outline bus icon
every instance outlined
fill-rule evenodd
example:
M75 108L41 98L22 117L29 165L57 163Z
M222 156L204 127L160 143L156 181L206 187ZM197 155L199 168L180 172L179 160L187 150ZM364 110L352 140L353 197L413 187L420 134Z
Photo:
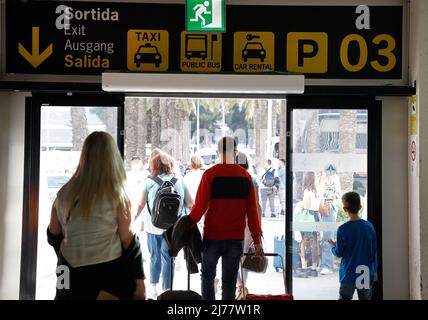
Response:
M208 36L205 34L186 34L185 37L185 56L187 60L194 58L200 58L204 61L207 57L208 48Z

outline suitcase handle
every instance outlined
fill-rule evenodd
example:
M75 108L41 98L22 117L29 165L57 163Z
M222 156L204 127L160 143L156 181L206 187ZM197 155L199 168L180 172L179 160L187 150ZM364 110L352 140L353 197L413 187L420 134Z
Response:
M283 256L277 253L264 253L263 256L270 257L279 257L281 261L282 267L283 280L284 284L284 288L285 294L288 294L287 286L286 281L286 277L284 261ZM243 253L242 252L240 261L241 271L241 280L243 288L244 300L246 297L246 293L244 289L245 287L243 261L242 257L249 256L254 256L254 253Z
M278 257L282 258L282 256L280 254L276 253L264 253L263 256L274 257ZM243 253L242 256L254 256L254 253Z

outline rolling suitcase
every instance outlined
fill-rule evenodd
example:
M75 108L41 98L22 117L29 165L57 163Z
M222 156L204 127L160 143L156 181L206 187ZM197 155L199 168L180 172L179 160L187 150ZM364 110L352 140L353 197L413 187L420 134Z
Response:
M293 295L288 293L286 281L286 276L284 264L284 260L280 254L274 253L265 253L266 258L267 257L277 257L282 263L282 271L284 283L284 287L285 293L283 294L274 294L276 295L268 294L245 294L245 290L244 293L244 299L242 300L293 300ZM242 258L241 260L241 276L243 287L245 287L244 278L244 276L242 264ZM244 256L252 255L254 254L244 253Z
M172 268L173 264L171 260L170 278L171 276L171 289L162 293L162 294L158 296L158 300L200 300L202 299L201 295L194 291L190 290L190 273L188 270L187 286L187 290L173 290L173 272ZM189 250L187 247L183 249L186 256L186 260L189 254ZM171 257L172 261L173 257Z
M280 239L278 236L275 236L274 239L274 253L279 254L277 255L284 256L285 254L285 242L284 235L282 235ZM280 268L281 270L283 268L283 264L282 264L279 256L275 256L274 259L273 265L277 273L278 272Z

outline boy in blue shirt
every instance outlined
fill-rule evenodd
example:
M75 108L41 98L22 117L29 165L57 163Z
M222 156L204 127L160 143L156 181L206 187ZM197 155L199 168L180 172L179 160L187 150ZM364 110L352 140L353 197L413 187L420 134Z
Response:
M330 239L329 242L332 246L332 251L335 256L342 258L339 272L340 284L340 300L351 300L356 289L358 293L359 300L371 300L373 282L377 280L377 253L376 234L373 225L369 222L359 218L358 213L361 208L361 203L359 194L354 192L347 192L342 197L343 208L349 217L349 221L339 227L337 231L337 243Z

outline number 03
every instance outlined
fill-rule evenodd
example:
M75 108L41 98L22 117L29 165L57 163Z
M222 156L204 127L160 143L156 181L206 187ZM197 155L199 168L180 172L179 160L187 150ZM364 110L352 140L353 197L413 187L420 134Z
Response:
M368 50L366 41L361 35L355 34L350 34L343 39L340 50L340 57L343 67L347 70L351 72L357 72L363 69L367 63L368 57ZM395 67L397 61L393 51L396 47L396 43L395 39L391 36L387 34L380 34L373 39L372 42L377 45L384 41L388 44L386 47L378 50L378 55L386 58L388 62L384 65L380 64L378 60L370 61L370 65L371 65L373 69L379 72L387 72L391 70ZM348 55L349 47L350 43L354 41L359 44L360 56L358 63L353 65L349 61Z

